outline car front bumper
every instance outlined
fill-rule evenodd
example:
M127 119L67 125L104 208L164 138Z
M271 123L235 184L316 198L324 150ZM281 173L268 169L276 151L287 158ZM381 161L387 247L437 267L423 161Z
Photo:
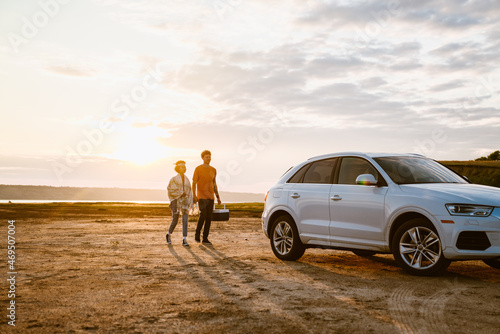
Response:
M500 208L496 208L490 216L486 217L452 216L439 216L435 217L442 231L443 252L446 258L453 260L485 259L499 257L500 255Z

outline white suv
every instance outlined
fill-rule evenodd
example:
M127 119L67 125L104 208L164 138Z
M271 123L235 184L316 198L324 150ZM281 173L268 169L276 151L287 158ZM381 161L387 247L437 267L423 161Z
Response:
M383 154L337 153L312 158L289 169L268 192L262 217L264 234L270 239L271 247L275 255L282 260L298 260L304 253L305 249L314 247L351 250L360 256L369 256L378 253L392 253L397 263L406 271L415 275L433 275L447 268L452 260L480 259L492 267L500 268L500 188L472 184L466 179L434 160L415 154Z

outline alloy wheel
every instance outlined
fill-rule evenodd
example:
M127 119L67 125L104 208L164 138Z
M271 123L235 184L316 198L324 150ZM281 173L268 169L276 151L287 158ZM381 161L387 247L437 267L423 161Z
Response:
M399 243L399 250L402 258L406 263L409 266L415 269L420 270L430 268L436 264L441 257L441 245L439 237L435 232L428 228L420 226L414 227L407 230L402 236Z
M273 241L277 252L282 255L285 255L289 253L293 246L293 230L291 226L285 221L280 221L277 225L274 231L273 236Z

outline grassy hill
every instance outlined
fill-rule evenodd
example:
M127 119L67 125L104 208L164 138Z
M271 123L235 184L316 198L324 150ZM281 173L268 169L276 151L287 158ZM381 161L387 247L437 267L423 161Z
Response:
M500 161L441 161L441 163L452 169L458 173L465 176L473 183L493 186L500 187Z

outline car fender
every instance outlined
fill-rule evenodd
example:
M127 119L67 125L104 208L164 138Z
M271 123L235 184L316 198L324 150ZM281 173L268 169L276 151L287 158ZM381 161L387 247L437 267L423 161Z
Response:
M278 212L279 211L281 211L285 212L292 217L293 221L294 221L297 228L300 236L301 232L301 230L299 224L297 224L298 218L294 212L284 204L277 205L279 206L274 207L272 211L268 213L268 215L267 228L268 232L271 227L270 221L272 216Z
M399 217L405 214L412 213L416 213L423 216L429 220L433 225L441 238L444 238L445 233L441 225L433 215L429 212L419 207L413 206L406 206L408 207L403 207L396 210L392 212L388 219L388 223L386 227L385 236L386 241L389 247L391 242L390 237L393 226ZM442 243L443 247L445 244L443 241Z

